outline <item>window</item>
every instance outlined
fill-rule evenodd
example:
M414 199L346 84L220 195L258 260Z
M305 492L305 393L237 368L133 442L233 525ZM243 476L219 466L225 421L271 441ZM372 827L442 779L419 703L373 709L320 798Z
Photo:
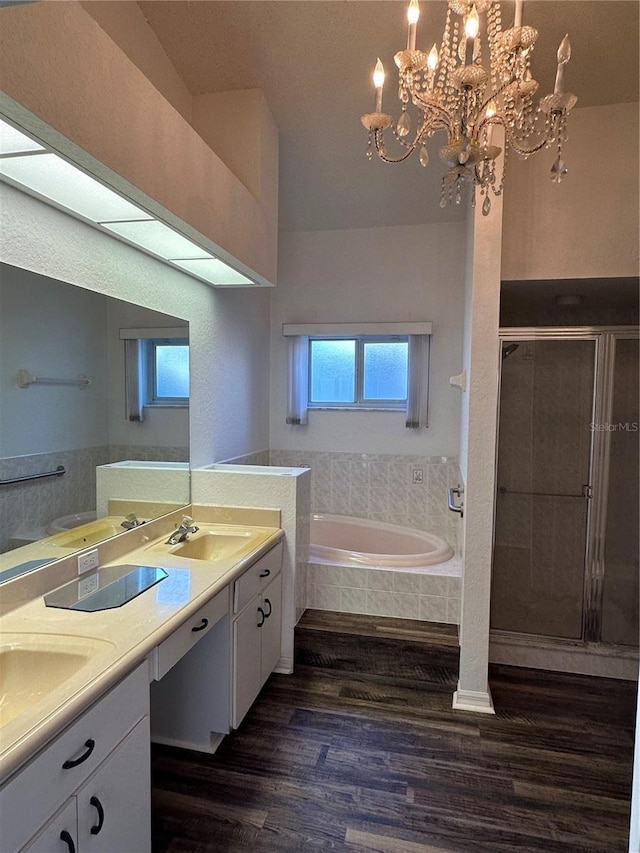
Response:
M145 405L188 405L189 389L189 345L187 339L147 339L145 343L144 369L146 377L146 388Z
M287 423L294 426L308 424L308 409L406 411L406 427L411 428L426 427L428 418L428 377L431 323L425 322L401 323L327 324L284 324L283 333L288 339Z
M125 366L125 419L140 423L144 421L144 407L187 407L189 402L189 350L188 327L150 328L120 329L120 337L124 344Z
M403 409L406 405L408 368L408 338L396 336L359 336L351 339L337 338L309 338L309 406L319 408Z

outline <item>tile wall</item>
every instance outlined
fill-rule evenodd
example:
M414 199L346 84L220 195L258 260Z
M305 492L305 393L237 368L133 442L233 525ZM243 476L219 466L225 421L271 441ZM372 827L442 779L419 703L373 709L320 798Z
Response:
M280 466L311 467L311 511L348 515L408 526L439 535L447 541L458 551L459 516L450 512L447 507L447 491L461 480L456 457L407 456L388 454L366 454L334 452L270 450L270 464Z
M315 609L405 618L444 623L459 624L461 577L461 560L455 557L446 564L448 574L427 574L404 570L345 567L309 563L307 574L307 606Z

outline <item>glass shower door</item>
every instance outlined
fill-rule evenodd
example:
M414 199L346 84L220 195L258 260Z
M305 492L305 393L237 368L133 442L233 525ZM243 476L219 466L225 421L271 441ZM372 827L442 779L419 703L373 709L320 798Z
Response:
M562 638L581 639L583 631L585 556L589 498L596 343L593 339L545 339L503 342L502 353L495 532L491 609L491 627L500 630Z

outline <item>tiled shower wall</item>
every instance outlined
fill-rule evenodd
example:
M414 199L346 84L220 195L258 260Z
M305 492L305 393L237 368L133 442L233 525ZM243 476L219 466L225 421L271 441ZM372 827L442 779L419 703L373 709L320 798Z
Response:
M40 479L18 484L0 486L0 553L9 549L10 539L17 538L24 534L34 535L55 518L69 514L96 509L96 467L111 462L129 459L175 461L189 461L189 448L102 445L93 448L27 455L0 459L0 480L52 471L62 464L67 471L63 476Z
M457 459L453 457L408 456L389 454L365 454L340 452L296 451L270 450L270 464L280 466L311 467L311 511L355 516L412 527L439 535L447 541L458 551L458 516L447 509L447 491L461 482Z

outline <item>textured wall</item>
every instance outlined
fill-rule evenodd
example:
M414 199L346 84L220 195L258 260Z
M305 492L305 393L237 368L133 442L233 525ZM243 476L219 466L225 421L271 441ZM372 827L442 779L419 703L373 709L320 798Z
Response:
M544 151L525 161L510 157L504 195L504 229L502 255L502 278L508 280L634 276L638 274L639 255L638 190L638 103L623 104L574 109L569 119L569 138L563 154L570 171L561 185L552 184L549 170L555 158L555 151Z
M459 373L461 360L464 269L464 225L453 224L281 234L279 281L272 297L271 416L271 449L281 450L377 453L454 456L458 454L459 392L449 386L449 376ZM311 412L308 426L294 427L285 425L287 344L282 335L282 323L335 322L398 322L407 321L433 321L430 374L430 427L419 430L406 429L404 412Z

